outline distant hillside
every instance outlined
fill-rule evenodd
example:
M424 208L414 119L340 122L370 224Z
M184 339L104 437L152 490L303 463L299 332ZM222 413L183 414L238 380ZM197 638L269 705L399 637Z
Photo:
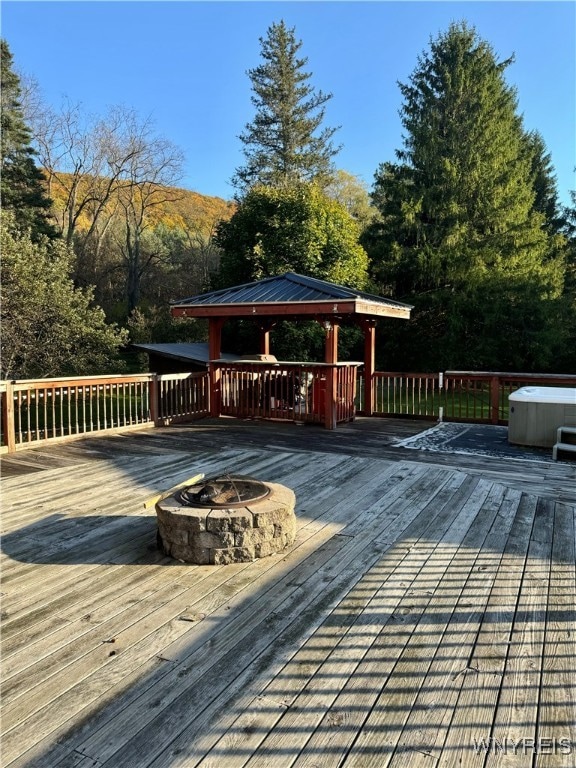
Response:
M155 222L162 223L170 227L196 228L208 234L213 228L215 223L221 219L229 219L235 211L236 203L217 197L207 196L193 191L174 187L158 187L166 200L153 209L152 214ZM56 180L52 181L47 191L53 202L56 218L61 220L74 180L71 174L59 173ZM87 177L80 182L76 196L77 203L89 196L89 187L95 184L98 186L106 184L106 180ZM80 230L89 228L89 214L79 217L78 226ZM90 211L90 206L86 206L86 210Z
M169 225L178 225L187 221L205 222L210 225L221 219L229 219L233 214L236 208L236 203L217 197L205 196L193 191L177 188L165 188L174 199L162 205L163 210L162 221Z

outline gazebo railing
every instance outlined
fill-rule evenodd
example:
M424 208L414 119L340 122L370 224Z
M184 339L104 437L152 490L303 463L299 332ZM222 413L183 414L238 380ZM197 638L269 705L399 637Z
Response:
M220 380L220 414L242 418L263 418L318 423L326 423L327 415L337 423L352 420L355 414L356 366L344 364L284 363L217 363ZM333 396L329 393L333 386Z

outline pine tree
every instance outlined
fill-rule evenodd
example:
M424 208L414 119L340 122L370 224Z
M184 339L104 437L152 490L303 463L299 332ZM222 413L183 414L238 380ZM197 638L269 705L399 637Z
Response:
M245 126L245 131L240 135L247 164L237 169L232 183L243 192L257 183L274 186L285 186L295 182L314 180L320 183L329 179L332 170L331 161L340 149L333 146L331 139L337 128L321 128L325 113L325 105L333 96L314 89L310 83L311 73L303 71L308 59L297 57L302 43L296 40L294 28L288 28L283 21L269 27L266 38L260 38L262 63L248 72L253 88L252 102L257 109L253 122Z
M551 233L558 233L562 231L565 223L560 208L555 170L552 164L552 159L541 134L537 131L531 131L525 135L526 147L530 158L534 192L534 209L545 215L546 226Z
M365 242L375 263L374 271L383 289L415 305L414 322L402 329L393 329L397 347L411 364L434 369L441 367L543 367L552 365L555 345L562 337L556 303L562 290L563 272L562 241L546 229L546 215L536 207L535 154L519 117L515 90L506 83L504 74L512 59L498 62L492 48L464 23L452 24L420 58L408 83L399 85L404 99L401 115L404 128L404 147L397 152L398 162L381 164L376 177L374 200L381 214Z
M16 224L22 231L29 230L34 240L43 234L53 238L57 234L48 219L50 204L43 187L44 176L35 163L35 153L31 145L31 133L25 122L20 101L21 93L19 78L13 70L13 58L6 41L0 40L1 88L1 171L0 200L2 209L14 210Z

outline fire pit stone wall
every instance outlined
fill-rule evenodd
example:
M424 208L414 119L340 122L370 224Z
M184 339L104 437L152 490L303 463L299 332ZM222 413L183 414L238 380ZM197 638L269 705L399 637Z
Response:
M156 506L158 529L158 541L165 554L178 560L198 564L225 564L250 561L280 552L295 539L296 528L295 507L295 494L290 488L274 483L266 483L271 492L266 498L252 502L248 501L245 506L230 508L214 508L182 505L175 495L161 501Z

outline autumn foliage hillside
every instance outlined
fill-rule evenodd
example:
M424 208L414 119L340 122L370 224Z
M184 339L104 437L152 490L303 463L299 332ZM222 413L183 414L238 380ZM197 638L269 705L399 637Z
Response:
M151 225L162 224L169 228L185 229L191 226L197 231L201 231L207 234L212 231L215 223L222 219L228 220L235 211L235 203L216 197L203 195L194 191L175 187L161 187L156 185L159 203L149 210L148 214ZM69 206L72 193L77 199L86 199L95 186L106 186L107 179L95 179L87 176L79 180L66 173L53 173L47 191L53 203L53 211L57 219L62 219ZM86 231L90 225L90 206L86 206L85 212L78 217L78 231ZM115 195L109 203L109 209L115 204Z

